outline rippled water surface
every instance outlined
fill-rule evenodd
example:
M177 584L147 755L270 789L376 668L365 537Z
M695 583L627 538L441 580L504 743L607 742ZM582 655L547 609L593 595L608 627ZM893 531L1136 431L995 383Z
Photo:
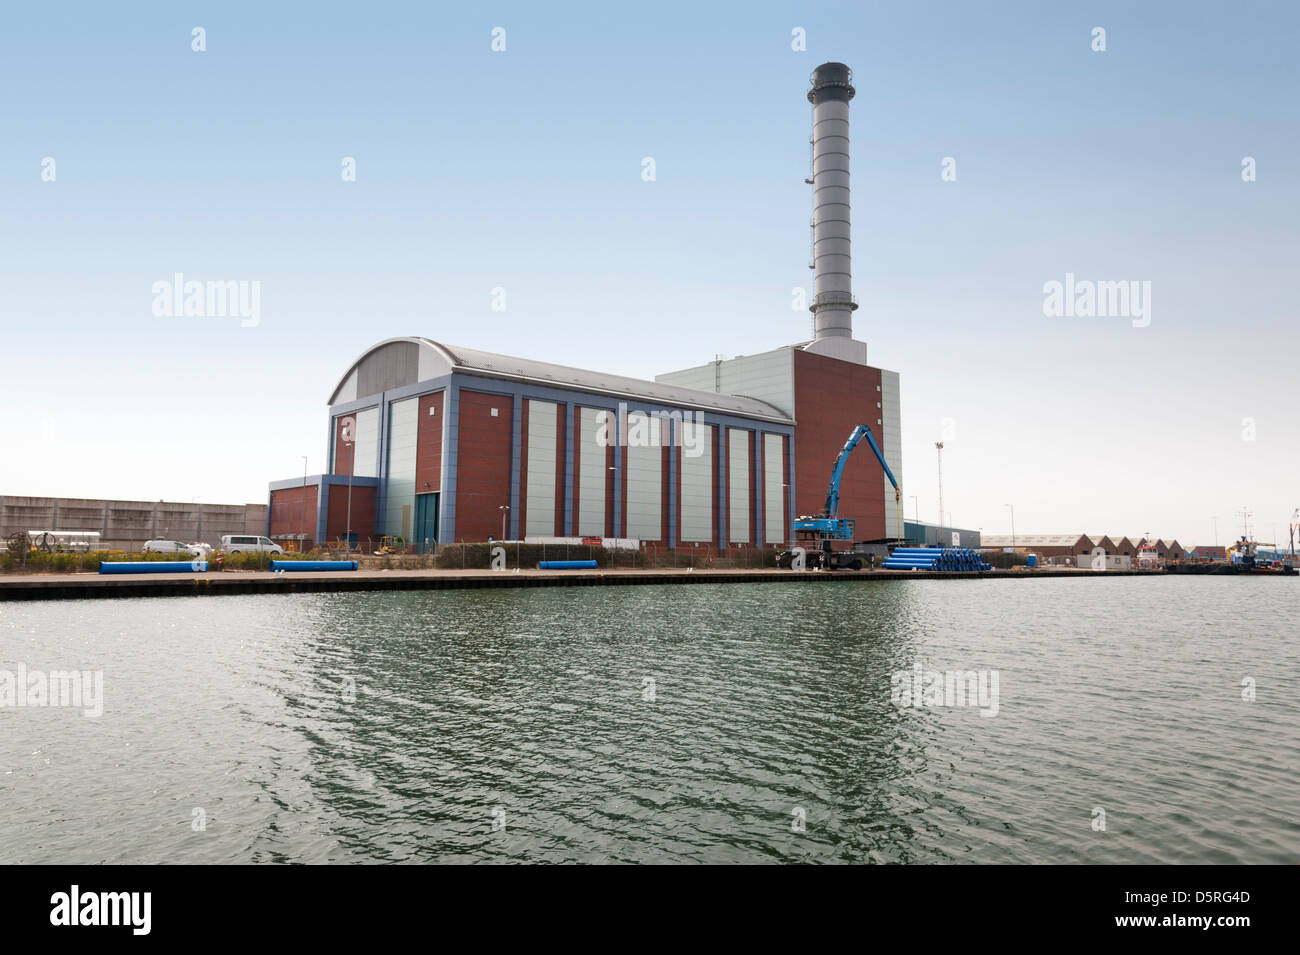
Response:
M1300 854L1300 718L1296 580L1118 578L1101 580L841 582L151 599L0 604L0 668L103 670L105 713L96 720L70 708L0 708L0 862L415 862L419 861L744 862L1296 862ZM984 718L977 707L901 708L891 701L891 676L920 662L925 670L998 671L998 715ZM1255 701L1242 700L1245 678L1255 681Z

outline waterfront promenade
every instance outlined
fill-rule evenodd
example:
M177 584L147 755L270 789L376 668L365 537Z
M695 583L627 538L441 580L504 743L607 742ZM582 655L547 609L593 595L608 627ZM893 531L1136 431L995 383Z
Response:
M294 593L399 590L686 584L801 582L861 582L930 579L1034 579L1061 577L1161 576L1161 571L1095 571L1070 568L995 570L980 572L877 571L795 571L773 569L709 569L477 570L364 570L349 572L284 572L230 571L198 573L123 575L100 575L96 573L20 575L0 576L0 600L79 599L142 596L213 596L256 593Z

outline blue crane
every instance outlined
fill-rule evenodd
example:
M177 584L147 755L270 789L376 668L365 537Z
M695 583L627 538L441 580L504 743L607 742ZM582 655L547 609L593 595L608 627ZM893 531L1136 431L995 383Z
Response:
M832 471L823 514L817 517L806 516L796 519L794 523L795 531L814 535L823 540L852 540L855 524L854 519L839 519L838 514L842 474L849 455L863 440L867 441L895 491L896 503L900 515L898 526L901 533L901 489L868 425L860 424L854 430L836 458Z

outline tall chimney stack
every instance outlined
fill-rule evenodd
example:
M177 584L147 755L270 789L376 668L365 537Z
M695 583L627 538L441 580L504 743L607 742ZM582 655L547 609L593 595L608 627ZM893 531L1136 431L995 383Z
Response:
M849 102L855 94L851 71L844 63L827 62L813 70L808 98L813 106L813 160L812 181L814 192L813 236L815 277L815 296L810 308L814 315L814 342L826 339L852 339L852 312L858 307L852 297L851 278L849 159Z

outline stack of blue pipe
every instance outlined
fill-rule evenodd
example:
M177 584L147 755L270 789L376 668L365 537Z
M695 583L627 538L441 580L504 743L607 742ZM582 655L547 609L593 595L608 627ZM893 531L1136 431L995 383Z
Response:
M952 572L959 571L982 571L991 569L990 565L982 559L977 551L967 548L897 547L882 564L884 569L911 569Z

